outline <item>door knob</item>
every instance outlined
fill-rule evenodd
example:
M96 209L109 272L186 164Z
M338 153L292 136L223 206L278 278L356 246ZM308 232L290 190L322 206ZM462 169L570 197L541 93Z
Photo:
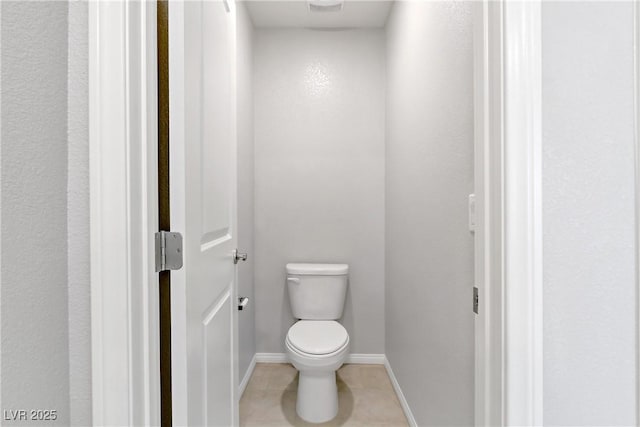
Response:
M241 253L236 249L235 251L234 249L233 256L234 264L238 264L239 261L246 261L248 257L247 253Z

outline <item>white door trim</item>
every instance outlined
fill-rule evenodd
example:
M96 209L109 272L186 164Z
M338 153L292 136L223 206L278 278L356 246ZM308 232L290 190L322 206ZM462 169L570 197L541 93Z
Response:
M159 425L158 277L154 270L153 234L157 229L157 171L156 32L155 2L124 1L120 2L90 2L89 9L90 204L91 244L92 377L93 425Z
M485 1L476 7L476 153L476 188L480 229L476 237L476 280L480 290L481 305L476 324L476 425L541 425L543 420L542 396L542 227L541 164L541 1Z
M504 262L505 288L504 332L505 342L505 417L507 425L542 425L542 384L543 380L542 363L543 356L542 315L542 248L541 91L542 67L541 44L541 1L529 1L505 2L504 13L504 133L504 170L505 174L504 193L505 258Z
M503 244L502 239L502 168L502 33L500 23L502 19L502 3L483 1L474 4L474 146L475 155L474 183L476 223L475 232L475 284L478 288L480 305L475 324L475 426L503 425L502 409L503 383L502 362L503 354L502 341L502 302L503 286L502 263Z
M636 304L636 332L637 336L636 355L636 380L636 397L637 401L636 406L636 417L637 423L640 423L640 6L638 2L634 2L634 82L635 86L634 95L634 115L635 121L634 125L635 173L635 224L636 230L635 243L636 293L637 297Z

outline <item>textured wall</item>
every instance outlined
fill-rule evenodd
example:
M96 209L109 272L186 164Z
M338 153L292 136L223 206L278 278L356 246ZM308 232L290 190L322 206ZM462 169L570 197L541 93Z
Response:
M58 411L58 420L47 425L69 425L69 353L67 295L67 123L67 4L63 2L2 2L1 45L2 82L1 91L1 148L2 218L1 222L2 256L2 307L1 311L2 359L2 409L49 409Z
M636 425L636 303L634 261L634 205L633 6L631 2L545 2L542 7L543 61L543 118L544 342L544 425Z
M337 262L350 264L350 283L342 322L350 333L353 353L384 353L384 343L384 33L380 30L258 30L255 39L255 256L256 340L258 352L284 352L285 333L293 322L285 284L285 263L290 262Z
M79 0L68 2L68 120L67 124L68 140L67 219L68 249L68 292L70 416L71 426L86 426L91 424L91 344L90 277L89 204L89 189L88 74L88 2Z
M255 315L254 280L254 248L253 244L254 212L254 154L253 111L253 31L251 21L246 11L244 3L237 2L237 29L238 33L237 46L238 57L237 70L237 102L238 114L237 118L238 128L237 132L238 142L238 246L240 251L247 252L249 256L247 261L239 264L238 271L238 295L251 298L247 308L239 312L238 317L239 349L239 382L243 379L250 362L255 352Z
M467 226L467 195L473 191L473 69L472 2L438 2L402 1L394 4L387 26L387 81L386 270L386 354L419 426L474 425L474 321L471 306L473 279L473 238Z

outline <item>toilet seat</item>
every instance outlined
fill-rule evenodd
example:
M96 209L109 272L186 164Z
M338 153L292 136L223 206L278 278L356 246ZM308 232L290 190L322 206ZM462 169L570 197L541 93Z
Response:
M300 320L291 327L287 333L286 342L290 345L292 349L304 354L321 356L336 353L348 345L349 340L349 336L345 328L339 323L334 321Z

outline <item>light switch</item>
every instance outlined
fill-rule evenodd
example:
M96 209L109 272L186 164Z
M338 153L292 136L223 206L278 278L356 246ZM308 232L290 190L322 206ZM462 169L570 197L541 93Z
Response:
M475 232L476 219L475 210L475 194L470 194L468 197L468 223L469 231L473 233Z

